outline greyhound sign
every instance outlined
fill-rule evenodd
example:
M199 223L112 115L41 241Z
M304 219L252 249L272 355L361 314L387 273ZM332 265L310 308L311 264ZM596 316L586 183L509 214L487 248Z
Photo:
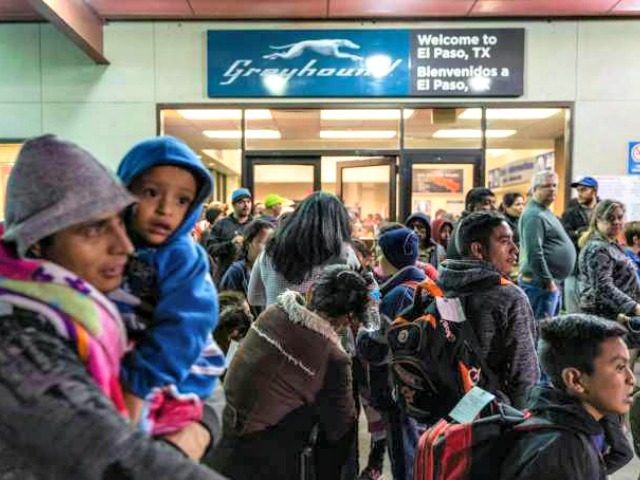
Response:
M209 97L393 97L420 96L443 97L518 96L523 94L524 29L439 29L419 30L399 29L351 30L228 30L207 32L208 75L207 88Z
M257 31L208 31L208 92L210 97L263 97L276 96L299 97L330 96L401 96L406 94L406 79L409 74L409 38L406 30L320 30L286 31L261 30Z

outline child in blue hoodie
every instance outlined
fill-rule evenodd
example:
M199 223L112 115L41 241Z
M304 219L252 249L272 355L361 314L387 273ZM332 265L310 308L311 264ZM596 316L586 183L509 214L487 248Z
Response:
M200 420L203 400L209 396L225 367L224 355L212 340L212 333L216 326L218 312L217 293L209 273L207 252L191 238L190 233L200 216L203 203L213 189L211 176L191 149L175 138L166 136L141 141L126 154L118 168L118 177L140 201L126 215L127 230L135 246L135 253L129 264L122 289L129 300L137 298L135 309L120 296L114 297L125 319L134 347L124 358L121 379L126 392L125 398L132 420L148 433L161 434L176 431L192 421Z

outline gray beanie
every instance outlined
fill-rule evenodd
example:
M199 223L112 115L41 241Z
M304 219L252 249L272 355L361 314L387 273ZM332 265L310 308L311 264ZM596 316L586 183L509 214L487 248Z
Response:
M122 185L119 180L95 159L89 152L70 142L65 141L53 135L45 135L27 141L22 147L9 177L6 192L4 241L16 243L18 256L24 256L30 247L40 240L65 228L85 222L110 212L116 212L135 202L135 198Z

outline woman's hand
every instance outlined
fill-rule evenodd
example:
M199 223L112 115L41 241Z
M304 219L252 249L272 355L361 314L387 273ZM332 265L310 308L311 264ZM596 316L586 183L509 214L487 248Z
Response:
M204 455L212 440L210 433L203 425L197 422L192 422L180 430L162 437L165 440L171 443L184 452L191 459L198 462Z
M131 423L134 427L138 425L143 410L144 400L130 392L124 390L123 394L124 402L128 410Z

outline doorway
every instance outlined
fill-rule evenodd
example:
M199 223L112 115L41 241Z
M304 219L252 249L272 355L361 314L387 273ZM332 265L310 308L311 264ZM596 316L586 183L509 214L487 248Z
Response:
M381 224L395 219L396 213L396 190L397 156L384 156L363 160L341 161L336 163L337 194L341 199L350 213L354 227L354 236L360 238L375 238L378 228Z
M242 184L252 192L255 203L262 203L267 195L274 193L285 197L294 202L300 201L311 193L321 189L321 156L303 156L289 157L280 155L268 156L263 155L259 156L246 155L244 161L242 176Z

